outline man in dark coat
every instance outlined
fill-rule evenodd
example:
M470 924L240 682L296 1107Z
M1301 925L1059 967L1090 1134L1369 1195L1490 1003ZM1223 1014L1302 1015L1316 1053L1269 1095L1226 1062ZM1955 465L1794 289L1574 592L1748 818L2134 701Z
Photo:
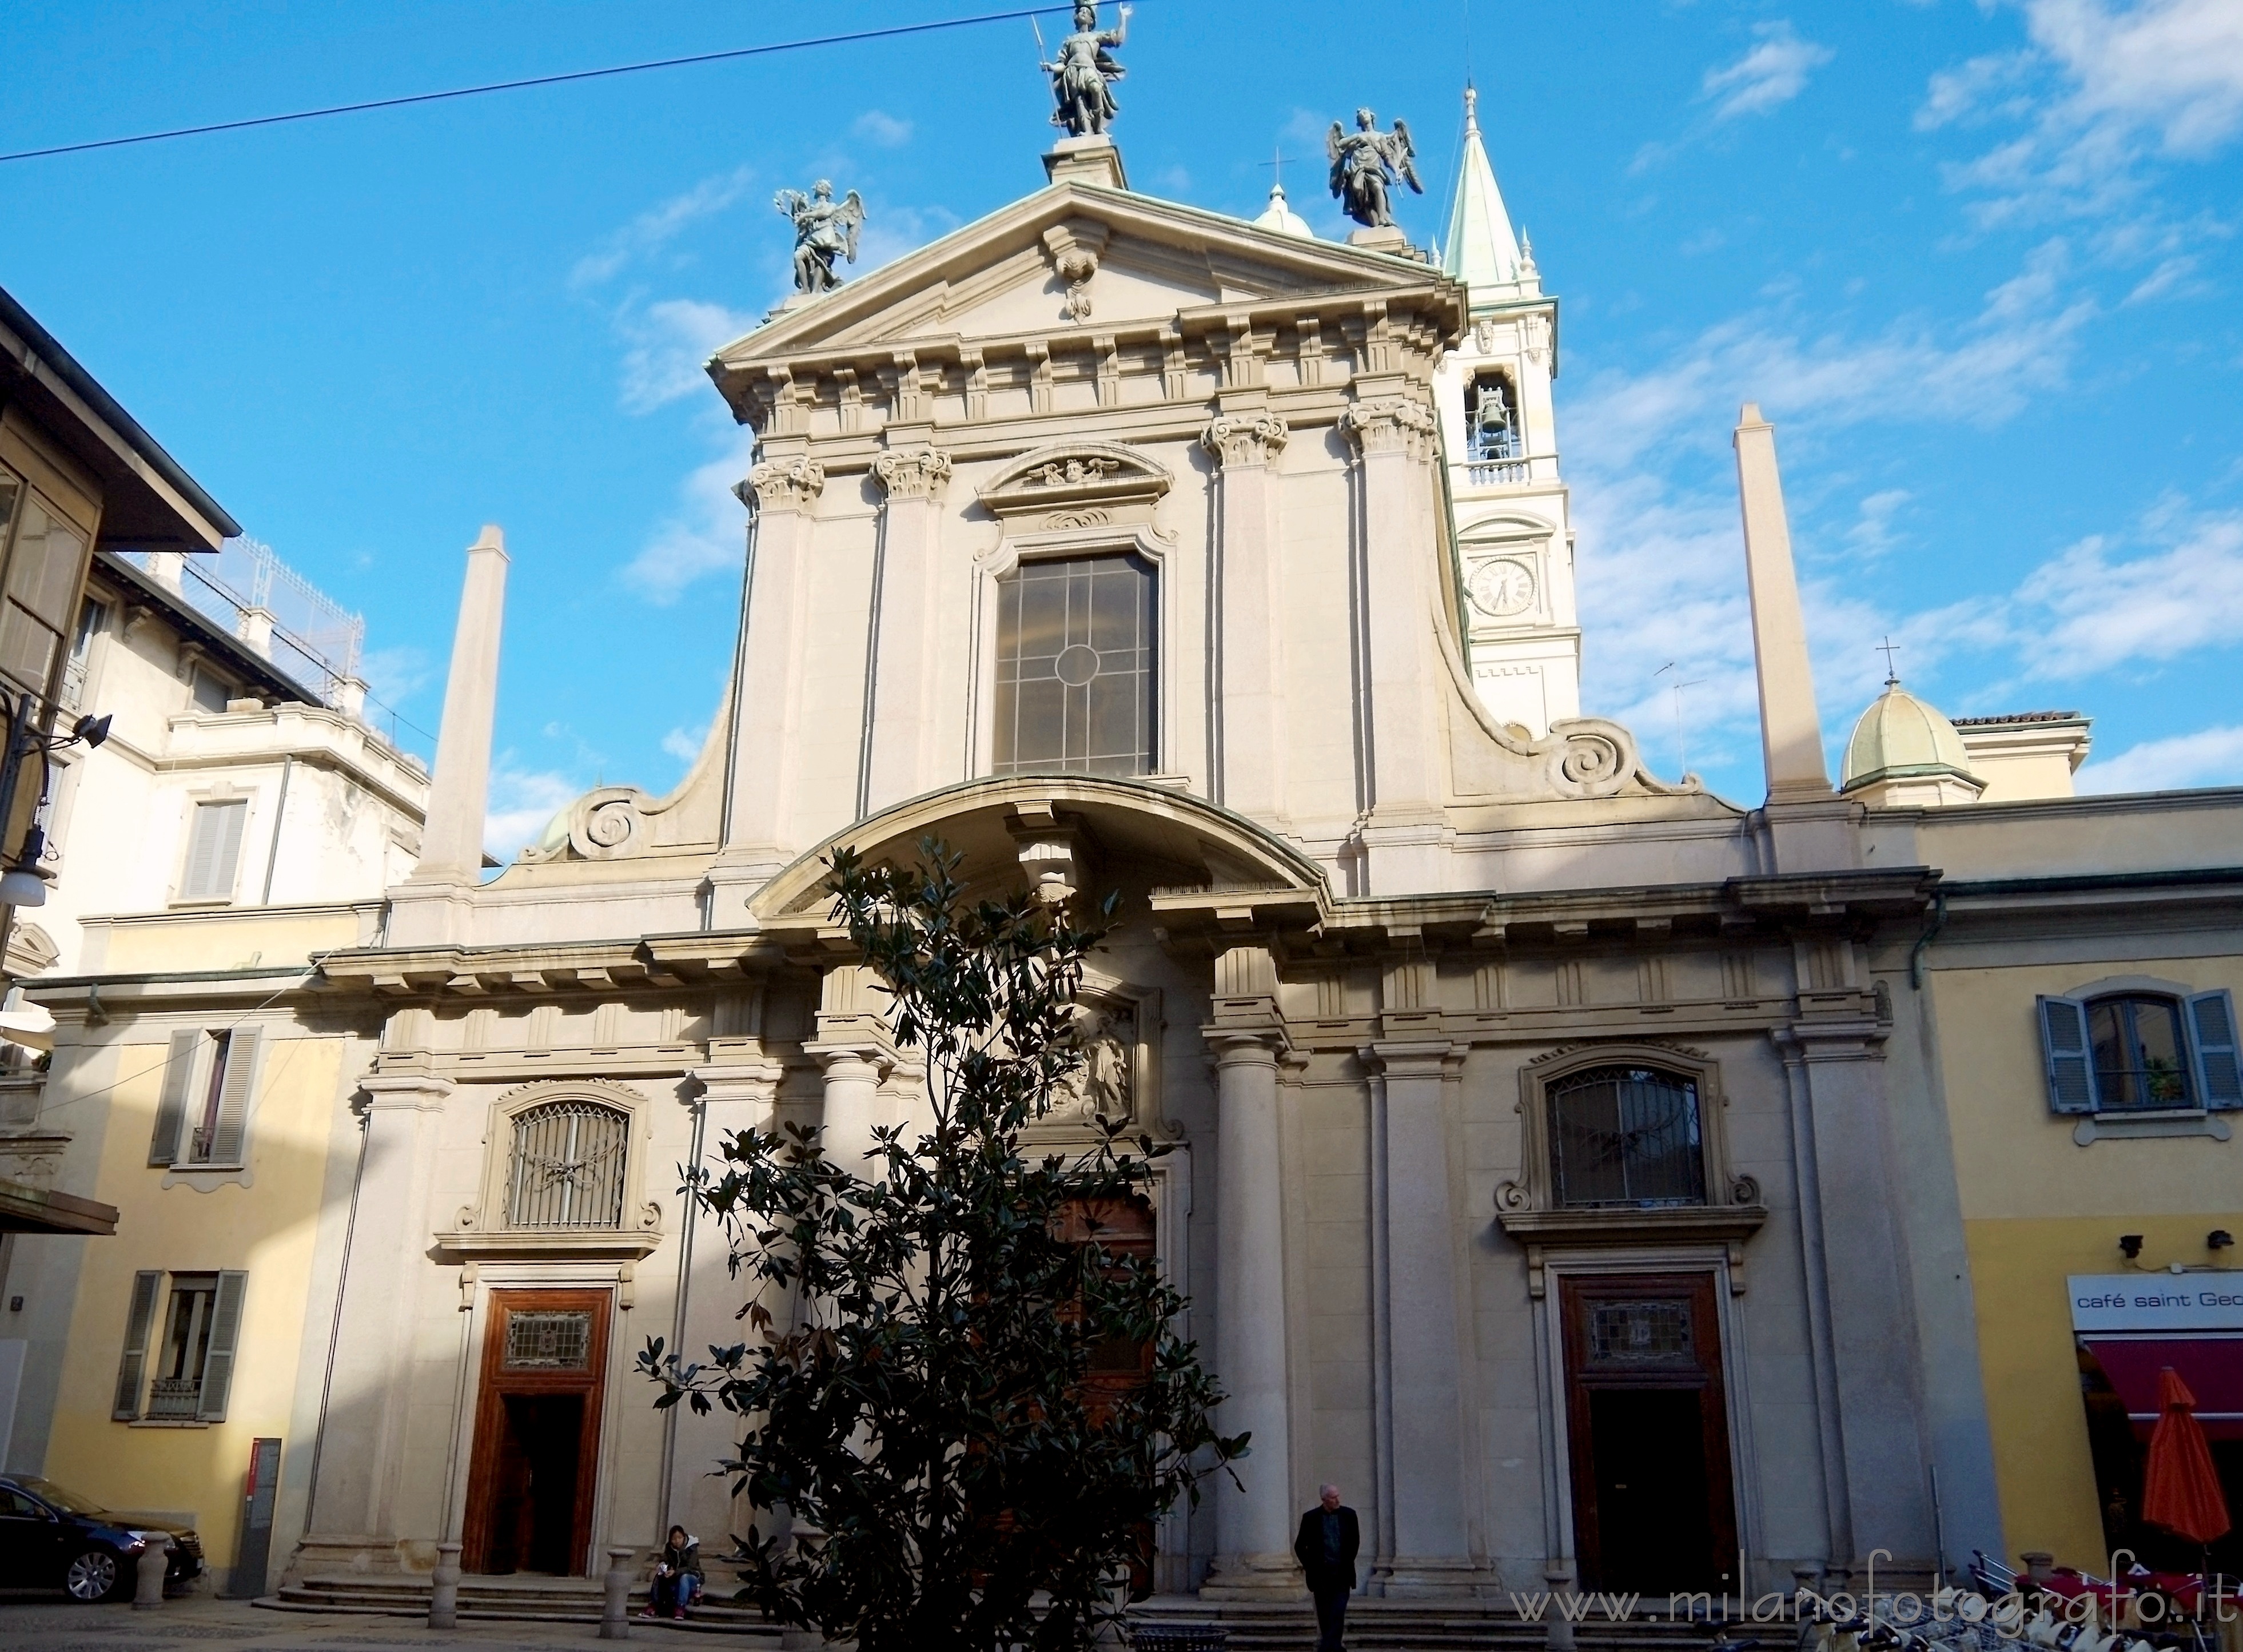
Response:
M1337 1487L1327 1483L1320 1487L1320 1505L1303 1514L1294 1548L1316 1603L1319 1628L1318 1652L1341 1652L1348 1598L1356 1583L1355 1566L1361 1540L1357 1511L1343 1505Z

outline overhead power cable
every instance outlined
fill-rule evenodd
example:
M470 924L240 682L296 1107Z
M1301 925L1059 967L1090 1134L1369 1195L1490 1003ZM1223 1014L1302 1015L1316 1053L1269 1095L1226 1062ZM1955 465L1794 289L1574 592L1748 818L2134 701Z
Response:
M320 118L509 91L612 78L646 71L735 60L813 48L889 39L1070 10L1068 4L1057 3L822 36L765 44L409 95L45 147L0 154L0 163L41 158Z

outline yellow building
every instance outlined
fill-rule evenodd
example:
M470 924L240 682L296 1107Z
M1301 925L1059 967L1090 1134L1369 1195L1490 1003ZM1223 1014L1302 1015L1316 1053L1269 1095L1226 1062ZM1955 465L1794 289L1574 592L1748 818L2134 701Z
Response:
M2232 1243L2243 1224L2243 1152L2232 1139L2240 1106L2234 1001L2243 995L2243 866L2236 866L2236 791L2074 798L2068 781L2085 748L2085 722L2070 712L1960 720L1960 728L1895 684L1863 716L1849 748L1845 790L1870 805L1869 830L1891 832L1908 860L1943 869L1941 903L1911 963L1910 991L1924 1000L1919 1056L1947 1112L2004 1527L2011 1561L2032 1550L2101 1574L2114 1547L2194 1569L2197 1551L2138 1522L2140 1471L2161 1367L2172 1364L2193 1391L2233 1509L2243 1514L2243 1278ZM2233 1534L2212 1555L2231 1573L2243 1565Z

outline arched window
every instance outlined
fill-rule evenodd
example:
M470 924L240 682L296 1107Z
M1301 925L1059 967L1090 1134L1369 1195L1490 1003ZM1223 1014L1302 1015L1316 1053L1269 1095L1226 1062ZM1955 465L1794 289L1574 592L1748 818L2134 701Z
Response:
M1466 457L1472 462L1518 458L1524 452L1519 428L1517 396L1502 373L1485 372L1475 376L1465 388Z
M2092 1053L2096 1094L2102 1108L2186 1108L2199 1104L2192 1097L2179 1005L2174 999L2146 994L2120 994L2091 999L2087 1004L2088 1038Z
M1559 1207L1687 1205L1705 1203L1705 1169L1698 1086L1690 1077L1654 1068L1614 1064L1573 1072L1553 1082L1548 1089L1555 1203Z
M1058 771L1127 776L1150 773L1154 767L1154 574L1138 557L1126 555L1026 562L999 583L997 662L994 696L994 772L998 774Z
M514 1116L506 1187L507 1224L516 1229L616 1229L622 1225L630 1115L622 1109L587 1100L558 1100L529 1108Z

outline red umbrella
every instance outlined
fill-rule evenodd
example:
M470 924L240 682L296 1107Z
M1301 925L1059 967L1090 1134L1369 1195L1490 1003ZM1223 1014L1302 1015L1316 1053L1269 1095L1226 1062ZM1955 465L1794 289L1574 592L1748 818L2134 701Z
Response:
M2231 1529L2232 1521L2202 1428L2192 1413L2195 1398L2173 1368L2166 1366L2160 1377L2160 1415L2150 1443L2140 1514L2143 1519L2202 1545L2209 1545Z

